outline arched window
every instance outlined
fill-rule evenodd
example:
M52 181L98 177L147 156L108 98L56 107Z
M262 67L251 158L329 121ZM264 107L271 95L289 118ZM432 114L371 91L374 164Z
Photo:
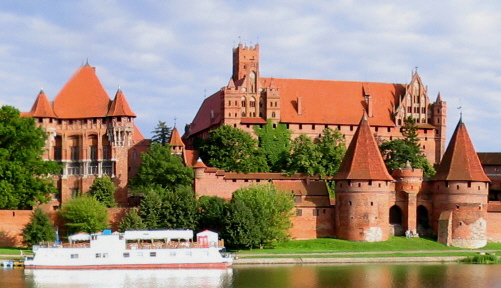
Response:
M241 107L246 107L246 99L247 98L243 97L241 99Z
M275 118L276 117L276 113L274 112L272 112L272 118Z
M254 97L252 97L250 98L249 107L256 107L256 101Z

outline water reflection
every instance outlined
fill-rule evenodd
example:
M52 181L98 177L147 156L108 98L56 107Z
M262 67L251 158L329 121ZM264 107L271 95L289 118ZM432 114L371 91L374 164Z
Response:
M211 288L216 287L256 287L260 288L275 287L309 288L318 287L344 287L351 288L368 287L372 288L385 287L407 287L411 288L432 287L501 287L501 265L430 264L354 264L352 265L292 265L288 266L266 265L240 266L236 265L231 269L216 270L204 269L154 270L36 270L8 269L0 270L0 287L58 288L63 287L93 288L110 287L195 287Z
M27 282L32 284L27 287L45 288L74 287L98 288L105 287L200 287L204 288L221 287L231 287L232 269L197 269L133 270L36 270L24 270L24 271Z

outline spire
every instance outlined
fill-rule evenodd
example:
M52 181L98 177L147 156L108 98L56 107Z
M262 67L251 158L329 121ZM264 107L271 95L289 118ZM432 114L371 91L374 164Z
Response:
M181 138L179 133L176 127L175 126L172 130L171 135L169 142L170 146L175 147L185 147L185 145Z
M361 121L342 162L339 170L334 178L339 180L344 179L373 180L394 180L390 175L387 170L376 142L370 129L365 113L364 114Z
M110 99L96 75L94 68L88 65L85 65L80 68L65 85L56 97L53 104L54 112L59 118L68 119L89 118L102 117L106 116L110 102Z
M441 93L439 92L436 99L435 103L439 103L444 101L442 99L441 97Z
M30 113L29 113L31 117L37 117L41 118L45 117L50 118L57 118L56 114L54 112L50 103L43 90L44 89L41 89L31 109Z
M480 161L468 134L465 124L460 119L445 153L435 175L434 180L451 181L473 181L490 182L483 169Z
M136 117L136 116L132 111L126 100L124 93L122 92L120 88L119 87L116 93L115 98L111 104L110 108L107 114L107 116L125 116Z

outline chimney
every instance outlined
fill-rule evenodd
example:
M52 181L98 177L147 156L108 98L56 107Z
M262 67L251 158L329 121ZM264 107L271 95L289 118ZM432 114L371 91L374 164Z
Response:
M297 97L297 111L298 115L302 115L302 97L298 96L300 97Z

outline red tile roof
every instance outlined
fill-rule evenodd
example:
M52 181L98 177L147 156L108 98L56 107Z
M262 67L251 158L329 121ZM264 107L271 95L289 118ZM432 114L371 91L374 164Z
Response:
M272 183L279 189L284 190L288 192L294 191L294 195L317 196L328 196L328 190L325 181L309 181L309 182L302 180L295 180L291 181L284 180L280 181L276 181Z
M171 133L171 136L169 142L170 146L179 146L183 147L185 146L183 141L182 140L180 135L176 127L174 127Z
M202 162L201 158L198 158L195 164L194 166L193 164L193 168L207 168L207 167L203 161Z
M241 123L246 124L265 124L268 122L265 119L261 118L241 118Z
M110 103L110 99L96 75L94 68L88 65L84 65L77 71L61 90L54 100L54 111L58 118L68 119L83 118L104 117L108 114L108 110Z
M30 112L26 113L24 113L24 115L32 117L38 117L57 118L47 97L43 90L41 90L38 95L32 107Z
M333 179L381 180L394 180L390 175L387 170L376 142L371 132L366 116L364 115L350 144L338 172Z
M136 124L134 124L133 141L140 141L145 139L144 137L138 128L137 128Z
M199 157L199 151L197 150L189 150L185 149L183 152L183 156L184 162L186 166L191 167L195 166Z
M400 96L405 93L405 85L384 83L312 80L266 78L262 78L264 85L269 86L272 81L274 86L279 88L281 103L281 122L288 123L317 123L351 125L357 125L360 119L360 115L366 107L366 103L364 97L365 94L370 94L373 108L373 117L369 118L372 126L395 126L392 116L393 110ZM302 110L300 116L297 110L298 104L298 97L300 97Z
M190 127L189 135L191 135L206 129L210 127L215 124L219 124L222 120L221 114L222 114L221 108L222 102L222 93L223 92L219 91L205 99L198 111Z
M464 123L460 120L450 141L435 175L434 180L451 181L475 181L490 182L489 178L485 174L479 159L470 138Z
M501 165L501 153L499 152L479 152L477 154L482 165L485 166L497 166Z
M126 99L124 94L121 89L118 89L117 93L116 93L114 101L112 102L107 115L108 116L114 117L119 116L123 116L136 117L136 116L132 111Z

